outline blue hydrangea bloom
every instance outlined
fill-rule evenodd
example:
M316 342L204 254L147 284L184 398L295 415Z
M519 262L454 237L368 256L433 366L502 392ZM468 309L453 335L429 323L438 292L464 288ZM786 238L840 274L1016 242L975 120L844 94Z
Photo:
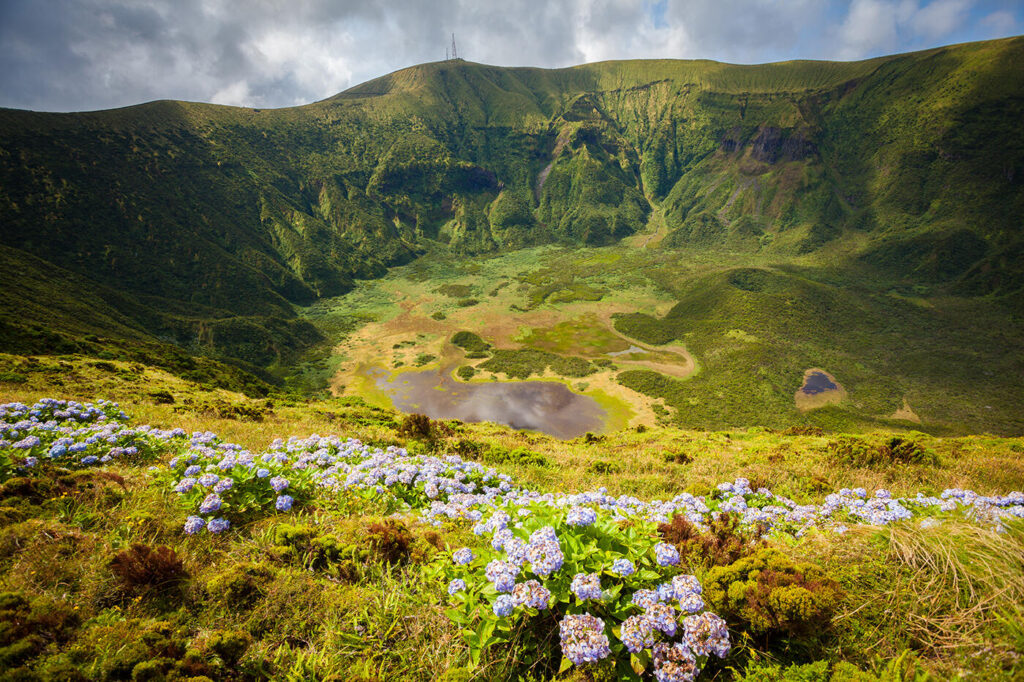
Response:
M218 495L211 493L204 499L199 508L200 513L207 514L220 510L222 504L222 500Z
M279 495L276 500L275 506L278 511L289 511L292 507L294 501L292 497L288 495Z
M635 566L629 559L623 558L614 560L611 571L617 575L624 577L631 575L635 572Z
M665 543L660 543L654 547L657 563L661 566L677 565L680 559L678 551L675 546Z
M207 526L209 531L212 533L218 533L230 528L230 522L226 519L218 518L210 521Z
M186 533L191 535L196 533L202 529L207 523L201 517L195 516L189 516L184 525L184 529Z
M515 599L511 595L503 594L498 596L492 608L495 615L499 617L506 617L512 613L516 605Z

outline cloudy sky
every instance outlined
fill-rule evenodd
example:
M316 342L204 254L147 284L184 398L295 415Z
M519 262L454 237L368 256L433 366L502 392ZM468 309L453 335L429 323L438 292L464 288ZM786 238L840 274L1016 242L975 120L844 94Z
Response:
M259 107L291 106L321 99L364 81L413 64L442 59L454 31L460 57L489 64L561 67L592 61L632 58L705 58L738 63L756 63L798 58L851 60L960 42L1024 34L1024 3L1020 0L93 0L91 0L0 0L0 106L53 111L92 110L167 98Z

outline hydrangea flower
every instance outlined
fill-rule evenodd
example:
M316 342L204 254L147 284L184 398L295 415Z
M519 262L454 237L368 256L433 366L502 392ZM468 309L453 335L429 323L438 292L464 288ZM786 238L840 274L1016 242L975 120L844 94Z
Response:
M597 574L591 574L577 573L573 579L570 588L579 601L585 601L590 599L599 600L602 598L602 592L600 584L600 576Z
M292 507L294 501L292 497L288 495L281 495L277 497L275 504L275 508L279 511L289 511Z
M635 571L635 566L629 559L621 558L614 561L611 568L611 572L622 577L626 577L633 574Z
M673 576L672 583L676 598L680 598L684 595L689 593L702 594L702 587L696 576L684 574Z
M213 492L205 497L199 508L200 513L207 514L220 510L222 503L222 499Z
M659 566L667 566L679 564L680 557L678 551L675 546L665 543L660 543L654 547L657 562Z
M515 578L519 570L517 566L508 562L499 560L492 560L486 567L485 572L486 578L495 585L495 589L499 592L506 593L511 592L515 583Z
M696 613L704 609L705 603L701 595L693 592L688 592L678 599L680 611L690 614Z
M505 617L511 614L516 606L516 602L513 596L506 594L501 594L496 599L492 607L494 614L499 617Z
M700 656L708 656L713 654L723 659L731 648L727 626L724 620L716 614L709 612L705 612L698 615L690 615L683 620L684 636L684 641L691 651Z
M620 630L620 639L629 651L635 654L654 645L655 641L654 629L655 630L654 622L646 614L630 616L622 624Z
M517 604L539 610L547 609L551 595L550 591L535 580L531 580L515 585L512 594Z
M511 530L503 528L494 533L491 544L492 548L496 551L501 551L504 547L506 542L510 541L515 538L515 537Z
M195 486L196 482L196 478L185 477L175 486L174 491L180 493L184 493L188 492Z
M673 644L661 643L655 645L653 651L654 673L658 682L692 682L700 672L694 653L689 649L685 643L678 642Z
M509 561L519 566L523 565L527 558L527 554L528 544L520 538L514 537L503 545Z
M199 465L191 465L186 468L184 472L184 476L189 477L196 477L201 473L202 469Z
M190 535L194 534L200 531L206 524L205 520L198 516L189 516L184 525L184 531Z
M654 627L669 637L673 637L677 631L676 613L673 607L667 604L658 603L650 605L646 610L645 614L651 621Z
M453 595L466 589L466 582L462 579L456 578L451 581L448 586L447 590L449 595Z
M597 516L596 511L589 507L574 507L568 513L566 519L566 523L571 526L578 527L583 527L588 526L596 522Z
M12 447L19 449L30 449L39 445L41 442L40 438L34 435L30 435L19 441L13 443Z
M282 476L278 476L270 479L270 484L274 491L279 493L289 487L289 481Z
M90 465L96 462L99 458L94 455L89 455L82 458L81 463L84 465Z
M214 487L214 492L220 494L221 494L233 488L234 480L230 478L222 478Z
M259 468L256 473L257 478L263 479L269 476L271 472L265 468Z
M647 589L640 589L635 592L631 600L633 604L645 609L651 605L659 602L660 597L658 591Z
M38 463L38 458L30 456L25 458L23 465L28 468L35 467Z
M468 548L463 548L455 551L452 555L452 560L455 565L468 565L474 558L474 553Z
M227 519L221 518L217 518L210 521L207 525L208 530L212 533L218 533L230 528L230 523Z
M560 641L563 655L576 665L584 663L595 663L611 654L608 637L604 632L604 624L603 620L589 614L567 615L560 623Z
M544 539L536 543L531 535L531 544L527 547L526 556L531 565L533 572L542 577L546 577L560 569L564 561L564 556L557 540Z

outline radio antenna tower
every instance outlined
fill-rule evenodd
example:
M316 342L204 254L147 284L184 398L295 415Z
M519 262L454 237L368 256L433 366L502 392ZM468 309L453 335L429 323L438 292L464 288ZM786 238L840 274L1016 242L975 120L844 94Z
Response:
M451 60L457 60L458 58L454 32L452 35L451 54Z

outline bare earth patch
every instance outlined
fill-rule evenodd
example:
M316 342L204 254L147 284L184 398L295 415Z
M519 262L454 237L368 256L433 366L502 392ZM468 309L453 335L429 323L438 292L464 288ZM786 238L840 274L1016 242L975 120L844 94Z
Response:
M819 368L811 368L805 371L803 385L795 394L794 398L797 409L803 412L833 404L837 404L846 398L847 392L831 374Z
M912 409L905 395L904 397L902 407L896 410L890 417L890 419L908 421L920 424L922 420Z

